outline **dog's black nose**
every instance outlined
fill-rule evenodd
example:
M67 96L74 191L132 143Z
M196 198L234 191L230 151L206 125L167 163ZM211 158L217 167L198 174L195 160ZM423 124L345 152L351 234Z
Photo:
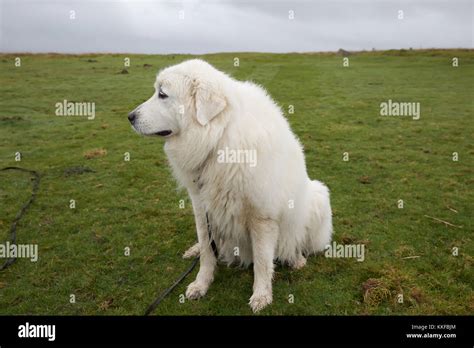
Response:
M136 114L135 112L131 112L128 114L128 118L131 124L134 124L134 122L136 118Z

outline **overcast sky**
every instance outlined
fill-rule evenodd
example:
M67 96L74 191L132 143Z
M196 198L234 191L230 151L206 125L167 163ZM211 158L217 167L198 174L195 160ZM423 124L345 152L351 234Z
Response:
M207 0L182 1L120 0L77 1L59 0L0 0L0 51L5 52L52 52L73 53L96 52L145 53L202 53L232 51L289 52L350 50L404 48L473 48L474 17L473 0L341 0L326 0L322 1L300 0L227 1ZM294 19L289 19L291 10L294 14ZM403 19L399 19L402 10Z

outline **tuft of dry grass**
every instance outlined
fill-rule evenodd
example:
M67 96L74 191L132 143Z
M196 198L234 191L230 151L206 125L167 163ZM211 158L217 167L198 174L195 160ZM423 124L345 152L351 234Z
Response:
M365 304L369 307L373 309L383 304L391 304L394 309L401 306L410 307L431 303L428 296L427 296L422 288L416 285L416 283L412 277L398 269L392 267L388 267L381 272L381 276L378 278L368 278L362 285L363 299ZM399 295L402 295L403 301L399 302Z
M370 306L376 306L380 304L386 300L391 298L391 291L384 282L380 279L369 278L367 281L362 284L363 294L364 303L368 304Z

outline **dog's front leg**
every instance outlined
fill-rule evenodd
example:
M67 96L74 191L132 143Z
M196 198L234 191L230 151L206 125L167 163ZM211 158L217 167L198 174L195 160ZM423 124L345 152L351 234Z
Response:
M254 278L253 293L250 299L249 303L253 311L257 312L272 302L272 281L274 265L273 261L278 238L278 226L276 222L269 220L259 220L252 223L250 227L250 231L252 247L254 270Z
M195 281L188 285L186 292L186 297L189 299L197 299L205 295L214 278L214 273L217 261L210 244L207 226L206 213L198 195L192 195L190 194L193 206L194 213L198 238L198 242L200 250L200 267Z

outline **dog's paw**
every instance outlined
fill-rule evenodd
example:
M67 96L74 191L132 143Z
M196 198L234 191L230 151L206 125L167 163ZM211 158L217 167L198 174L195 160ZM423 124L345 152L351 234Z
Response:
M204 286L203 284L196 281L194 281L188 285L186 292L186 297L191 300L198 299L202 297L206 294L208 287Z
M269 293L254 293L251 297L249 303L249 304L252 309L254 313L256 313L268 305L272 303L272 296L271 292Z
M185 259L189 259L194 258L200 256L200 248L199 243L197 243L193 245L193 246L186 250L182 257Z
M290 263L290 267L291 267L296 270L298 270L304 267L305 266L307 261L305 257L301 255L300 255L298 259L294 262Z

